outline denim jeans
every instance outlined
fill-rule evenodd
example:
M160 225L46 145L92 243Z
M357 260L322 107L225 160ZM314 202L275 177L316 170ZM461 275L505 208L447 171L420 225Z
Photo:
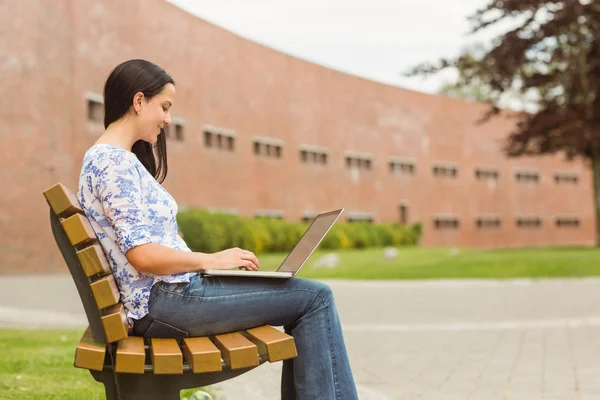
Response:
M301 278L279 279L229 277L209 277L197 275L188 283L171 283L159 282L154 285L149 300L149 313L155 322L172 326L180 331L182 336L206 336L247 329L263 325L284 326L285 331L294 337L299 356L294 359L283 361L281 392L282 399L303 399L310 400L323 399L352 400L358 398L343 338L341 326L331 290L326 284ZM137 332L134 327L134 333L152 336L152 327L145 332Z

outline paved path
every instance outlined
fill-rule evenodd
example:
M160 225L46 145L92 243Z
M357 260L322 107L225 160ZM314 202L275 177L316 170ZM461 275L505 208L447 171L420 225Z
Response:
M340 312L348 348L361 400L404 399L518 399L600 399L600 279L580 280L444 281L399 282L358 282L330 281ZM85 320L75 289L68 276L48 277L0 277L0 325L25 327L42 326L83 326ZM217 385L217 394L226 399L278 399L280 363L263 366L234 380ZM40 314L50 315L41 324L35 322ZM25 287L34 295L23 298L22 294ZM46 300L41 301L44 292Z

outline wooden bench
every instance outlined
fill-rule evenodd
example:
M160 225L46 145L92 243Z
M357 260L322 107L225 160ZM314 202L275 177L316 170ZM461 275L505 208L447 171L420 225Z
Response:
M181 389L210 385L242 374L267 361L274 362L297 357L296 347L292 337L270 326L262 326L240 332L232 332L212 337L168 338L144 338L137 336L129 336L129 326L116 282L98 240L77 199L63 184L59 183L44 191L44 195L50 206L50 218L53 235L69 269L80 296L89 324L76 349L74 363L76 367L88 369L96 381L104 383L107 400L160 399L179 399Z

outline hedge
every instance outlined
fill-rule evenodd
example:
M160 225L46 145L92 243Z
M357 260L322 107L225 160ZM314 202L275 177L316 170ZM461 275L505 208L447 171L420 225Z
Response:
M287 221L282 219L252 218L209 212L205 210L193 209L188 209L178 213L177 220L185 241L192 251L211 253L234 247L244 248L258 254L266 252L289 252L308 227L309 223ZM403 225L397 224L376 224L364 222L338 222L329 232L319 246L324 249L336 249L412 245L418 245L422 233L420 224Z

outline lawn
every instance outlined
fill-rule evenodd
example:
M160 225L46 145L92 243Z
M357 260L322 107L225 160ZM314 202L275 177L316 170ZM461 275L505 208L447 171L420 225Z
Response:
M298 276L307 278L368 279L427 279L450 278L513 278L530 277L534 278L551 277L571 277L600 276L600 249L590 247L484 250L447 248L400 247L398 255L395 259L384 259L383 249L318 251L313 254ZM275 270L285 258L285 254L266 254L258 256L262 270ZM315 267L317 261L322 255L336 253L340 259L340 264L336 268Z
M316 251L298 276L310 278L371 279L428 279L451 278L491 278L495 279L529 277L535 278L600 276L600 249L590 248L569 248L490 250L402 247L395 259L384 259L383 249L353 250L340 250L333 252L341 258L336 268L316 267L317 260L332 251ZM0 330L0 399L58 399L62 400L105 399L102 385L94 381L88 371L73 367L74 350L82 331L60 331L52 330L38 331ZM286 254L267 254L260 256L261 270L275 270ZM189 397L194 390L182 391L182 399Z
M82 334L79 330L60 331L56 330L35 331L6 329L0 331L0 399L5 400L83 400L105 399L103 385L95 381L87 370L73 367L74 352L76 345ZM182 399L188 398L195 390L184 390L182 394Z

